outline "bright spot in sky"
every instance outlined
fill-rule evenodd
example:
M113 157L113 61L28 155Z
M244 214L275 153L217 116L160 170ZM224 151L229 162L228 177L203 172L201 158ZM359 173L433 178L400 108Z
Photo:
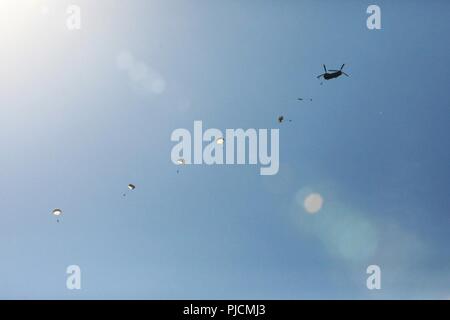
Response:
M222 137L218 138L217 137L216 143L219 145L223 145L224 143L224 138Z
M317 193L310 193L305 199L303 204L305 209L308 213L314 214L321 210L321 209L323 205L323 199L321 195Z

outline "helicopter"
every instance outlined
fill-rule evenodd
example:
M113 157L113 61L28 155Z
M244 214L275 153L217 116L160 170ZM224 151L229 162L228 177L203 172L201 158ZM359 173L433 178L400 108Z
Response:
M318 76L317 77L317 78L321 78L322 77L326 80L328 80L336 78L342 75L342 74L348 77L350 76L341 70L343 69L345 65L344 63L339 70L327 70L326 66L324 65L323 65L325 72L325 73Z

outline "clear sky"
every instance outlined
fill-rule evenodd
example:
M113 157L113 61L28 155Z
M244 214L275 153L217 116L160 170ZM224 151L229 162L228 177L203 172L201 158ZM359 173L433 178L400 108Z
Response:
M370 31L366 26L368 1L231 1L1 0L0 11L0 298L51 299L335 299L450 298L450 151L449 62L450 1L375 1L382 11L382 29ZM170 160L172 130L179 128L193 130L193 121L202 119L204 128L280 128L280 170L276 176L260 176L258 165L176 166ZM366 266L378 264L382 272L382 290L366 289ZM349 76L321 83L316 76L323 72L322 63L334 69L345 63ZM82 290L66 289L66 267L77 264L82 270ZM68 4L81 6L81 30L69 31L66 26ZM309 193L319 193L325 201L319 213L308 214L302 204ZM59 223L51 213L55 207L64 210ZM280 114L293 122L277 123ZM128 183L136 184L134 192L127 189Z

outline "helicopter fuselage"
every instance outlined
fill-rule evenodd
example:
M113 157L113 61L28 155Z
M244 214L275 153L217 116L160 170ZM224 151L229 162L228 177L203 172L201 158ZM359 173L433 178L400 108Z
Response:
M337 72L329 73L325 73L323 76L324 79L327 80L333 79L338 77L342 75L342 71L335 71Z

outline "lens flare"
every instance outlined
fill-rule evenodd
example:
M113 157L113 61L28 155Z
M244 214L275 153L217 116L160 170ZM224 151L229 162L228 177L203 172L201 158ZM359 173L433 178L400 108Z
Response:
M323 199L321 195L317 193L310 193L305 199L303 204L306 211L311 214L314 214L318 212L322 209L323 203Z

